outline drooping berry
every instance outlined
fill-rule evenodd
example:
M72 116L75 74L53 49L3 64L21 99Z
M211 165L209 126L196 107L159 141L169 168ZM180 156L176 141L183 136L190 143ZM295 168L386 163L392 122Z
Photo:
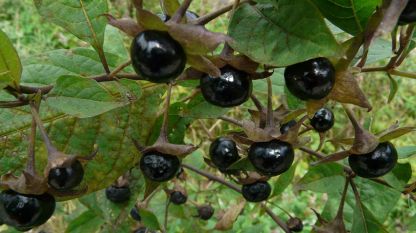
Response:
M52 168L49 172L48 179L48 184L52 187L57 190L70 190L74 188L80 184L82 182L84 174L84 170L81 163L77 160L74 160L69 166L65 167L64 166Z
M400 25L405 25L411 23L416 22L416 1L412 0L409 0L405 8L402 12L399 18L398 23Z
M187 195L179 191L173 191L170 195L170 200L173 204L180 205L186 203L187 199Z
M257 181L257 182L250 184L244 184L242 187L242 194L245 199L250 202L259 202L267 200L271 193L271 187L267 182L261 181Z
M280 133L283 134L287 134L285 133L289 132L290 128L296 125L297 122L294 120L290 120L290 121L281 125L280 129Z
M139 211L135 205L131 210L130 212L130 216L135 220L137 221L141 221L141 217Z
M186 62L186 55L181 45L170 36L167 32L152 30L147 30L138 34L133 40L130 53L133 66L137 74L138 74L150 82L159 83L166 83L171 81L178 77L184 70Z
M215 77L205 74L200 80L200 85L201 91L206 101L214 105L222 107L232 107L240 105L246 101L247 101L251 94L252 90L252 82L248 74L244 72L227 65L221 69L221 77Z
M145 154L141 157L140 164L140 168L142 172L146 178L153 181L160 182L166 181L172 179L179 171L181 162L178 157L166 154L161 153L156 151L150 151Z
M214 212L214 210L212 206L210 205L203 205L198 207L198 215L200 219L204 220L208 220L213 216Z
M0 193L0 218L3 223L16 228L21 231L25 231L37 226L39 226L43 224L51 217L54 212L56 204L54 197L46 193L41 195L21 194L11 190L7 190Z
M228 138L224 137L219 137L212 142L210 146L209 153L211 160L214 164L216 166L222 171L224 172L229 166L240 159L237 148L236 143L232 140Z
M268 142L256 142L251 145L249 150L248 157L251 162L256 169L261 173L265 175L271 176L275 176L280 174L288 170L292 164L294 159L294 151L292 145L286 142L278 140L273 140Z
M284 72L285 82L288 89L292 94L298 98L303 100L316 99L321 99L325 97L329 94L333 87L335 82L335 70L331 62L326 58L320 57L292 65L287 66Z
M349 164L352 169L358 176L366 178L374 178L382 176L388 173L394 168L397 163L398 157L397 152L393 144L389 142L383 142L378 145L375 150L369 153L361 155L350 155L348 158Z
M113 185L105 189L106 198L112 202L117 203L121 203L126 202L130 199L131 193L129 186L119 187Z
M291 217L287 222L287 224L290 230L294 232L301 232L303 229L303 224L302 220L296 217Z
M334 115L332 111L326 108L321 108L316 112L310 121L311 124L314 129L318 132L325 132L332 128L334 124L335 120Z

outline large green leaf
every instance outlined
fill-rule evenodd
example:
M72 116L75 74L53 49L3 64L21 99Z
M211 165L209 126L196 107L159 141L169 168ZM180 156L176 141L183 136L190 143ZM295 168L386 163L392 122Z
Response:
M20 59L16 51L8 37L1 29L0 32L0 90L10 84L18 85L21 76L22 68L21 64Z
M262 5L256 6L245 4L237 9L229 25L229 34L234 40L232 47L236 50L248 56L254 60L260 63L278 66L286 66L316 57L322 57L335 56L339 55L340 47L331 33L318 10L309 0L274 0L274 6L270 5Z
M188 104L183 107L181 112L181 116L186 117L193 118L197 118L201 119L206 118L216 118L223 115L228 112L231 108L224 108L213 105L206 101L202 95L203 94L199 94L194 97L194 98L190 100Z
M381 3L381 0L312 0L313 3L319 8L323 15L335 25L347 32L354 35L361 32L365 30L368 20L375 10L377 6Z
M80 118L92 117L125 105L129 102L120 102L98 83L94 80L75 76L61 76L57 81L55 86L47 99L46 103L51 107L61 112Z
M386 233L388 232L383 226L380 222L378 222L368 209L364 206L363 205L361 209L358 205L354 210L353 221L352 225L351 232L368 233Z
M279 195L284 192L285 189L292 183L295 173L298 162L296 162L291 166L289 170L279 176L276 182L273 183L273 187L274 187L272 195L273 196Z
M65 232L68 233L73 233L92 232L96 232L99 227L104 223L104 220L96 215L93 211L89 210L87 210L72 221L69 224Z
M95 48L101 48L103 44L105 28L107 21L103 14L108 12L107 0L34 0L35 5L42 16L47 20L57 25L62 27L82 40L88 42Z
M397 148L397 152L398 152L399 159L403 159L411 157L411 156L416 155L416 146L405 146Z
M51 138L57 148L69 154L81 155L87 155L92 152L95 143L98 147L98 153L96 157L85 165L85 175L82 185L88 186L88 193L104 188L136 164L139 158L139 153L132 143L133 138L146 145L151 133L162 98L165 88L156 87L144 89L142 97L136 102L95 117L82 119L76 118L48 109L46 105L42 105L40 113ZM30 110L26 107L10 109L0 109L0 119L8 124L0 124L0 133L2 140L2 150L0 150L0 175L4 174L9 171L18 172L24 167L27 151L27 136L29 132L31 119ZM39 136L37 143L37 159L40 169L45 163L46 153Z
M297 182L294 186L296 190L308 190L316 192L329 193L341 193L343 189L345 181L344 173L343 168L341 165L334 163L329 163L331 164L326 164L313 167L312 166L299 182Z

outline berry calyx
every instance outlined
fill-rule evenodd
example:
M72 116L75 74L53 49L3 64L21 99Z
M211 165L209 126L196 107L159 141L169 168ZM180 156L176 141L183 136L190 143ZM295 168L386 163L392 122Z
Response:
M285 67L286 68L284 72L285 82L288 89L292 94L298 98L303 100L316 99L321 99L325 97L329 94L333 87L335 82L335 70L331 62L326 58L321 57L313 59Z
M84 174L84 170L81 163L77 160L75 160L67 167L57 167L53 168L49 171L48 178L48 184L52 187L57 190L70 190L74 188L80 184L82 182Z
M240 105L246 101L247 101L251 94L252 90L252 82L248 74L243 71L238 70L228 65L220 69L221 73L221 77L214 77L206 73L200 80L200 86L202 94L206 101L214 105L222 107L232 107Z
M375 150L369 153L361 155L350 155L348 158L349 164L351 168L358 176L366 178L374 178L382 176L388 173L394 168L397 163L398 157L397 152L393 144L389 142L383 142L378 145Z
M286 142L278 140L273 140L268 142L256 142L251 145L249 150L248 157L253 165L261 174L271 176L275 176L280 174L288 170L292 164L294 159L294 151L292 145Z
M141 217L139 211L135 205L131 210L130 213L131 218L137 221L141 221Z
M178 77L184 70L186 62L186 55L181 45L176 41L166 32L154 30L147 30L138 34L133 40L130 52L132 64L137 74L151 82L158 83L167 83Z
M153 181L160 182L167 181L173 178L179 171L181 162L176 156L165 154L156 151L148 152L141 157L140 164L140 168L144 176L148 179Z
M334 124L335 120L334 115L332 111L326 108L322 108L318 110L310 120L310 122L313 128L318 132L325 132L332 128Z
M214 210L212 206L210 205L203 205L198 207L198 217L203 220L208 220L213 216L214 212Z
M405 8L402 12L399 18L398 23L400 25L405 25L411 23L416 22L416 1L412 0L409 0Z
M43 224L51 217L54 212L56 204L54 197L46 193L41 195L21 194L11 190L7 190L0 193L0 218L3 223L16 228L21 231L25 231L37 226L39 226Z
M281 125L280 129L280 133L283 134L287 134L285 133L289 132L290 128L296 125L297 122L294 120L290 120L290 121Z
M118 187L113 185L105 189L106 198L112 202L115 203L121 203L126 202L130 199L131 193L130 189L128 186L122 187Z
M186 203L187 199L187 195L179 191L173 191L170 195L170 200L173 204L180 205Z
M291 217L287 222L287 224L290 230L294 232L301 232L303 229L303 224L302 220L296 217Z
M267 182L263 181L257 181L257 182L250 184L244 184L242 187L242 194L245 199L250 202L259 202L267 200L271 193L271 187Z
M211 160L214 164L216 166L223 172L232 164L240 159L237 148L236 143L232 140L228 138L224 137L219 137L212 142L210 146L209 153Z

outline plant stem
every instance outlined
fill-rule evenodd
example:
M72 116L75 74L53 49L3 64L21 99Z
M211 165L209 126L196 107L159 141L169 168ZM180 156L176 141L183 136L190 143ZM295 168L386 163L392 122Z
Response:
M126 67L130 65L132 63L131 60L128 61L120 65L116 68L109 74L108 73L108 78L111 79L112 79L120 72Z
M204 25L217 18L223 14L232 10L234 6L235 3L231 3L215 11L200 17L194 21L192 23L196 25ZM251 2L251 0L242 0L240 3L241 6L241 4Z
M36 131L36 122L34 118L35 117L32 117L31 128L30 136L29 138L29 142L28 155L26 168L27 172L34 176L35 174L36 176L35 159L35 149Z
M38 127L42 138L47 148L48 154L49 155L54 154L52 153L57 152L57 150L53 145L50 139L49 138L45 128L40 118L38 113L37 108L32 102L31 105L31 110L33 118L35 121Z
M184 0L181 6L180 6L172 17L169 21L173 22L178 23L181 21L190 5L192 1L193 0Z
M166 100L165 98L165 103L164 110L162 126L160 132L159 136L158 141L163 142L168 142L168 124L169 118L168 120L169 115L169 111L171 96L173 84L171 82L168 86Z
M225 116L221 116L217 118L227 122L234 124L237 126L241 127L243 126L242 123L232 118Z
M274 127L273 111L272 100L272 82L270 78L267 78L268 93L266 118L266 127Z
M254 94L251 94L251 99L255 105L258 110L258 111L262 112L264 108L264 107L258 99Z
M390 70L388 73L392 75L394 75L408 78L415 79L416 79L416 73L412 73L400 71L394 70Z
M164 223L164 232L167 232L168 220L168 211L170 203L170 200L168 195L167 200L167 202L165 208Z
M202 170L200 170L190 165L186 164L182 164L183 167L190 170L211 180L215 181L224 185L236 191L237 192L241 193L241 188L236 185L225 180L212 174ZM264 208L267 214L287 233L291 232L288 227L279 217L275 215L271 209L267 207L264 203L261 203L262 208Z

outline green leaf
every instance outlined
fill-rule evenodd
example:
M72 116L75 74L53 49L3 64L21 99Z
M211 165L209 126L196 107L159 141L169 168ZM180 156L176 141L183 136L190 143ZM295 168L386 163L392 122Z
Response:
M22 70L22 66L18 55L13 45L6 34L0 29L0 90L9 85L18 85L20 81Z
M93 211L89 210L87 210L72 221L69 224L65 232L68 233L73 233L92 232L96 232L99 227L104 223L104 219L103 219L96 215Z
M229 26L229 35L235 40L231 44L234 49L246 55L257 62L277 66L285 66L301 62L316 57L325 57L338 56L341 50L339 45L325 23L317 8L308 0L273 0L275 6L265 5L256 6L245 4L238 8L234 14Z
M288 107L288 108L292 110L305 108L305 102L304 102L300 99L296 97L290 92L286 86L285 85L284 91L286 96L286 100Z
M55 86L47 99L46 103L53 108L64 113L77 117L82 118L92 117L122 106L127 103L118 102L112 95L97 82L95 80L74 76L61 76L57 81Z
M299 182L295 184L294 189L297 190L308 190L316 192L327 193L333 193L331 192L339 193L343 191L345 180L343 168L341 165L334 163L328 163L330 164L325 164L317 166L311 167L308 171Z
M291 166L289 170L279 176L276 182L273 183L274 190L273 191L272 196L276 196L279 195L284 192L285 189L291 184L295 174L296 168L298 163L296 162Z
M353 35L355 35L365 30L367 24L370 17L376 9L376 7L381 4L381 0L311 0L320 10L323 15L335 25L347 32Z
M157 218L153 213L149 211L144 209L140 209L139 211L142 221L142 222L144 225L152 230L160 230L161 228L160 224Z
M252 171L256 171L256 170L248 158L249 157L245 157L235 162L227 168L229 169L227 170L235 170Z
M416 146L402 146L404 147L399 147L395 149L397 150L399 159L405 159L410 157L414 155L416 155Z
M390 172L383 177L386 182L397 190L401 192L412 176L412 168L410 164L411 163L403 163L405 164L398 163L391 172Z
M189 102L183 109L181 113L181 116L186 117L202 119L207 118L216 118L225 114L231 109L229 108L224 108L213 105L207 102L202 95L203 94L199 94L189 101Z
M272 76L270 77L272 81L272 85L273 95L280 95L284 93L284 86L285 86L283 74L283 69L276 69ZM267 96L268 89L267 84L267 80L265 79L262 79L258 80L253 80L253 91L257 94L261 94Z
M388 103L390 103L392 101L396 94L398 90L398 85L397 81L393 78L392 77L392 76L388 74L387 76L388 76L390 83L390 91L388 99Z
M168 124L168 135L170 143L179 144L184 144L184 141L186 130L193 120L192 118L179 116L185 105L184 103L178 102L170 105L169 109ZM150 139L150 142L155 142L159 135L163 120L163 115L157 118L158 119L155 125L154 130Z
M35 5L42 16L48 21L62 27L80 39L87 42L97 49L102 47L104 39L104 34L107 21L103 14L108 12L107 1L103 0L34 0Z
M361 208L357 206L354 210L353 221L351 232L370 233L388 233L388 232L380 222L378 222L375 218L365 206L364 205L362 209L359 209Z
M162 102L162 96L166 89L158 87L144 89L142 96L138 101L123 107L115 109L95 117L78 119L50 109L47 105L42 105L40 114L51 139L56 147L65 153L83 156L90 154L93 150L95 143L98 148L98 153L94 159L90 161L84 166L85 172L84 179L81 186L87 187L87 193L105 188L120 176L136 165L140 158L139 153L132 142L132 138L138 141L146 146L154 124ZM26 107L10 109L0 109L0 119L9 124L0 124L0 135L8 143L3 143L0 152L0 176L10 171L18 174L25 165L27 154L28 143L26 139L30 130L31 120L30 110ZM46 152L40 137L37 137L36 153L39 172L46 165ZM75 196L66 198L66 199L75 198Z

